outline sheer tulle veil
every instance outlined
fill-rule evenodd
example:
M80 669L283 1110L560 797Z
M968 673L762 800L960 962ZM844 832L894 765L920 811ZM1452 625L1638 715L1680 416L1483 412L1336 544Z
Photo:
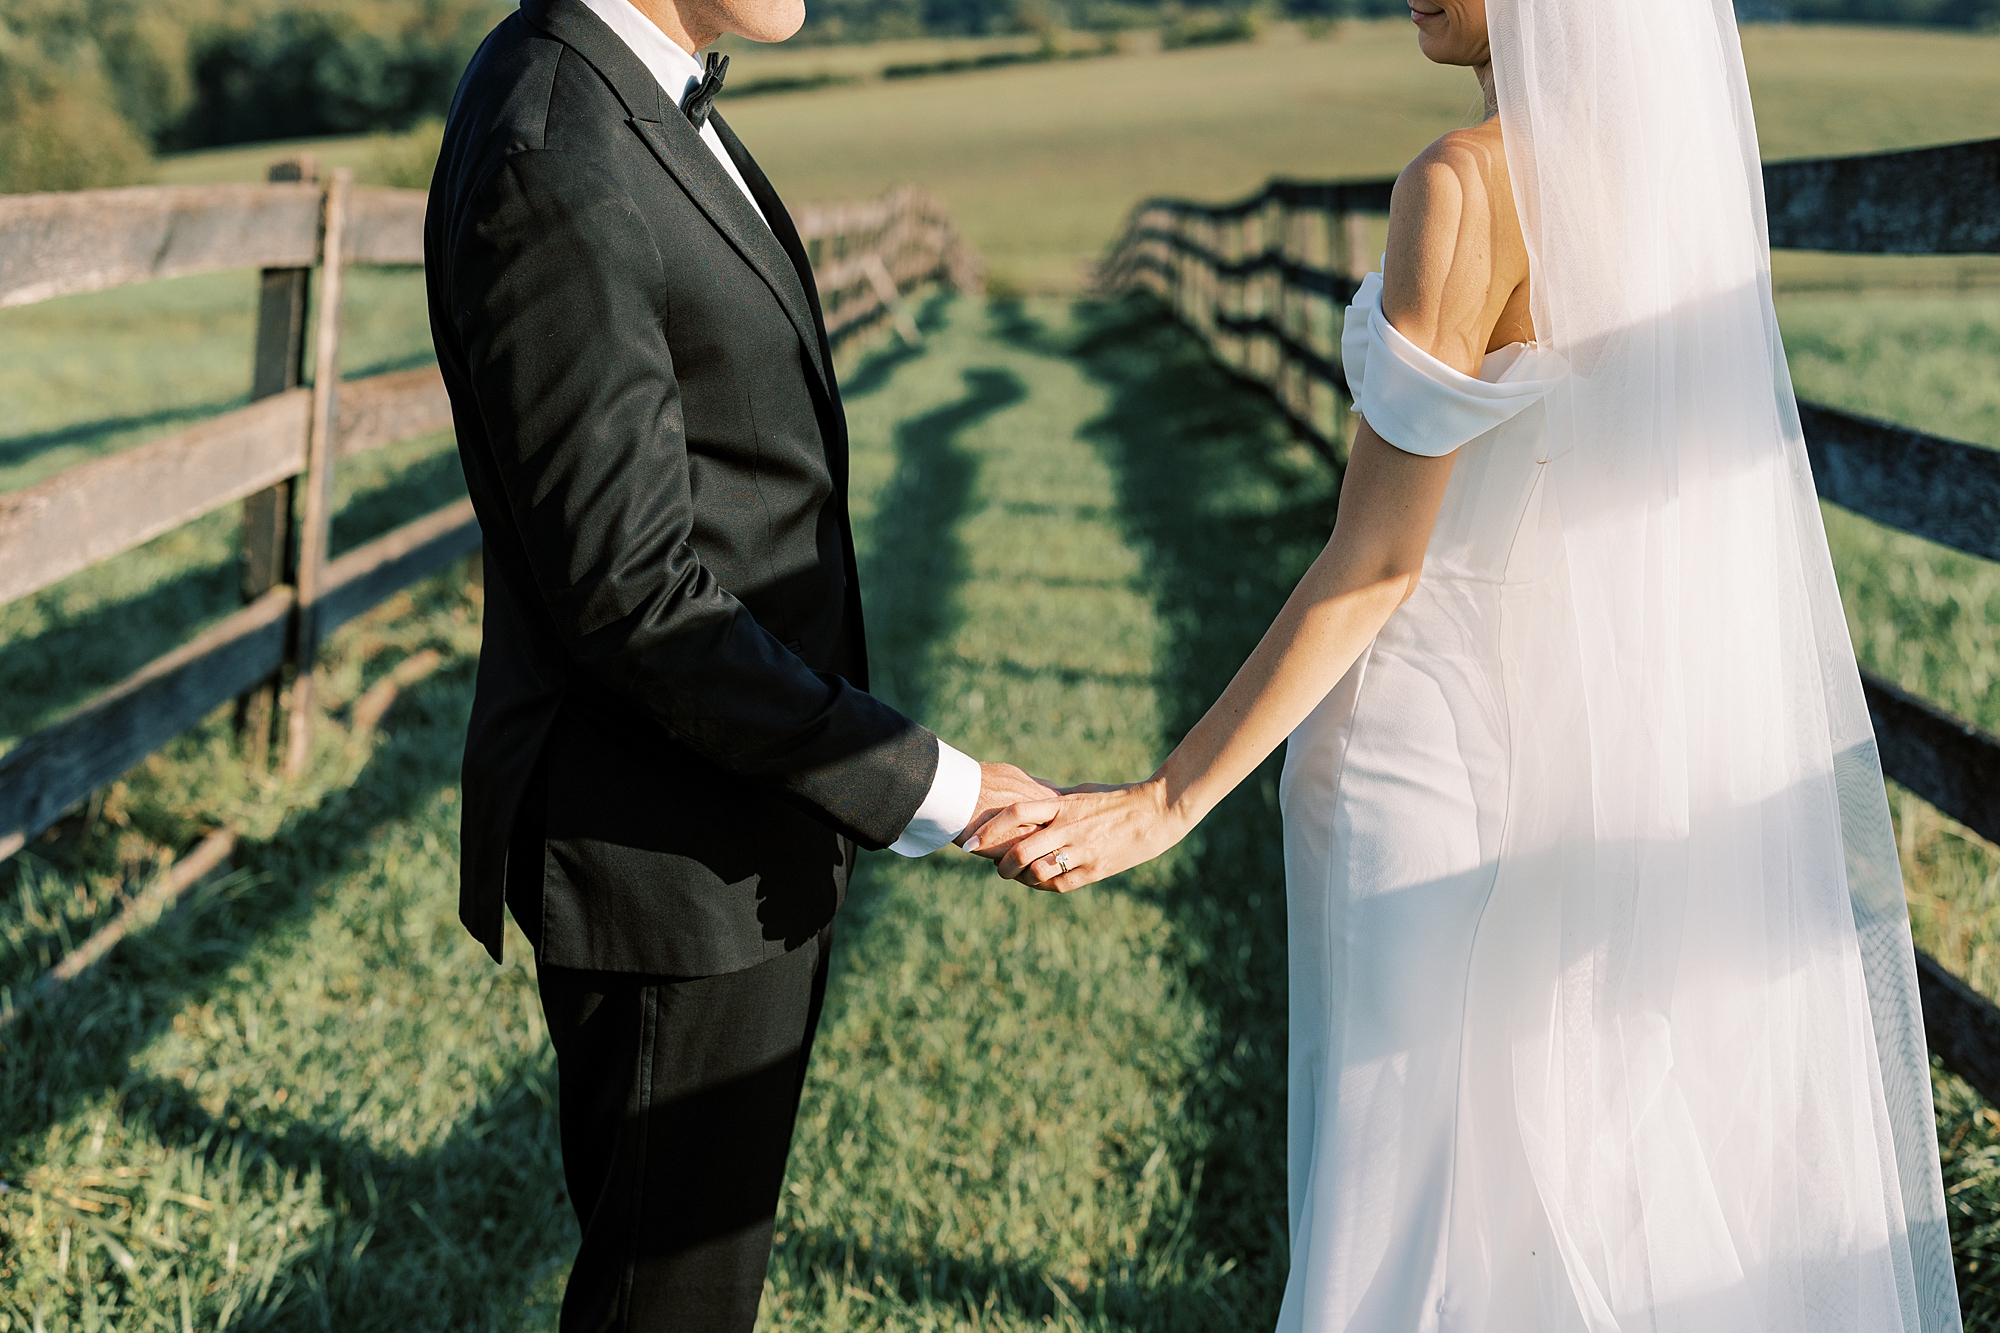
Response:
M1570 372L1546 400L1550 440L1543 501L1530 520L1538 572L1533 605L1507 648L1518 664L1515 804L1473 971L1468 1073L1483 1097L1462 1154L1527 1162L1585 1330L1769 1330L1773 1333L1939 1333L1960 1328L1908 922L1874 740L1842 616L1772 302L1759 153L1730 0L1487 0L1506 156L1531 257L1533 319L1541 342L1566 358Z

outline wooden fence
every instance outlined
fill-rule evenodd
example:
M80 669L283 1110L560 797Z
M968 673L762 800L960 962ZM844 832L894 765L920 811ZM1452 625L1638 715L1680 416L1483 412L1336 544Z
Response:
M16 600L223 506L242 502L244 607L0 755L0 859L11 855L93 791L220 707L238 700L247 740L260 756L276 732L294 772L307 754L315 648L332 631L406 585L476 550L481 536L468 499L461 499L333 559L327 550L335 469L340 459L450 425L449 401L436 367L340 381L342 275L349 265L422 265L423 192L355 187L347 171L317 181L310 159L277 164L263 185L138 188L0 198L0 308L190 273L261 268L250 405L0 497L0 603ZM889 320L909 339L917 333L900 293L932 281L976 291L981 267L937 202L906 188L873 202L805 210L799 228L821 268L819 285L836 347Z
M1388 212L1393 179L1341 182L1273 181L1250 198L1221 206L1158 198L1141 204L1099 271L1106 292L1146 287L1162 297L1229 372L1270 396L1301 435L1337 464L1344 436L1348 387L1338 359L1339 313L1372 265L1369 218ZM1770 164L1763 171L1773 247L1859 254L2000 254L2000 139L1912 151ZM1806 401L1801 406L1812 469L1821 497L1878 522L1987 560L2000 560L2000 453ZM2000 842L2000 739L1865 671L1863 680L1886 774L1987 840ZM1920 950L1918 961L1927 1036L1932 1051L1994 1103L2000 1103L2000 1010Z

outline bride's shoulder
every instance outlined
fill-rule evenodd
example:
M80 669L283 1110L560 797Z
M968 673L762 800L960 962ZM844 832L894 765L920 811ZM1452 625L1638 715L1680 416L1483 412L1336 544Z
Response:
M1381 300L1384 317L1412 343L1463 373L1475 373L1506 296L1514 288L1512 248L1500 242L1512 218L1511 194L1497 122L1451 132L1430 145L1399 176L1392 196Z
M1426 147L1399 173L1392 199L1392 209L1424 213L1440 208L1453 212L1469 208L1483 211L1497 198L1508 198L1509 189L1505 154L1497 118L1479 125L1450 131Z

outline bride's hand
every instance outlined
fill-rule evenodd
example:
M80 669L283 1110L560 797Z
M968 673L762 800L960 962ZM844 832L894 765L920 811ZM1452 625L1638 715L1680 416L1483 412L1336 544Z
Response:
M1102 880L1160 855L1186 835L1187 825L1168 805L1164 784L1154 780L1123 787L1074 789L1052 800L1024 802L997 813L967 842L967 849L996 858L998 874L1042 889L1062 893Z

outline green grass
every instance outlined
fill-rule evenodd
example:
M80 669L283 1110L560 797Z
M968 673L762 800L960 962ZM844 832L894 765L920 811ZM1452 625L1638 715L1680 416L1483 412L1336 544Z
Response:
M2000 300L1904 296L1859 298L1793 297L1780 305L1794 377L1801 395L1988 447L2000 448ZM1867 667L1993 732L2000 733L2000 565L1964 556L1828 506L1828 531L1857 655ZM2000 854L1900 792L1897 802L1918 936L1923 945L1992 996L2000 992Z
M1989 447L2000 447L2000 299L1904 295L1859 297L1793 296L1779 310L1800 395ZM2000 565L1964 556L1827 506L1827 529L1856 653L1866 667L2000 734ZM1986 994L2000 999L2000 851L1893 784L1891 794L1917 943ZM1950 1074L1936 1079L1948 1191L1970 1328L2000 1328L2000 1116Z
M15 891L0 908L0 984L18 990L110 914L171 850L226 819L247 833L238 867L59 1000L16 1020L0 1056L0 1300L15 1328L180 1327L184 1290L190 1326L404 1329L547 1327L574 1232L558 1188L548 1060L523 947L496 970L454 922L456 767L477 633L478 589L440 578L336 637L326 670L330 721L308 778L290 786L244 772L218 719L143 766L11 867ZM839 935L836 978L789 1178L764 1326L773 1329L1234 1329L1269 1324L1283 1277L1283 891L1273 772L1268 765L1174 854L1112 886L1062 900L1025 894L954 852L919 862L871 856ZM1040 300L1026 305L933 302L925 351L881 350L849 373L856 511L881 690L972 752L1012 757L1056 779L1141 775L1212 698L1324 538L1332 513L1332 475L1144 305L1096 309ZM1963 1257L1970 1265L2000 1253L2000 1123L1948 1078L1940 1100ZM426 646L450 664L399 702L383 739L350 744L339 723L365 685ZM436 455L416 449L349 488L352 512ZM2000 1305L1969 1272L1976 1327L1995 1327ZM1904 814L1915 852L1938 841ZM1911 366L1929 356L1915 325Z
M478 635L479 589L440 577L337 635L324 666L329 722L308 777L290 785L244 771L220 718L169 747L0 870L0 1009L206 829L226 820L245 831L238 866L58 1000L0 1035L0 1328L548 1328L574 1233L556 1168L549 1059L524 948L496 970L454 921L457 763ZM836 989L818 1050L768 1290L768 1329L1254 1328L1270 1322L1283 1272L1283 902L1273 775L1267 768L1172 856L1108 888L1064 900L1024 895L953 852L916 863L871 856L839 934ZM849 368L855 499L879 688L962 746L1062 778L1140 775L1217 692L1326 534L1333 479L1177 333L1138 307L1093 308L1041 297L1022 304L933 303L923 353L886 348ZM1322 42L1282 32L1257 45L1126 56L749 99L728 110L791 198L848 198L913 179L944 195L1006 280L1070 289L1140 194L1242 194L1268 176L1381 174L1471 110L1460 75L1423 66L1399 25L1355 25ZM0 312L0 492L241 402L249 378L252 278L228 273ZM223 512L0 610L0 746L15 740L235 605L236 522ZM1755 28L1746 37L1770 157L2000 134L1994 37ZM1988 296L1791 295L1780 310L1802 394L2000 447L2000 305ZM2000 572L1835 512L1828 523L1858 650L1870 667L2000 731ZM2000 856L1901 792L1895 798L1919 940L1990 994L2000 995ZM1946 1076L1939 1107L1971 1328L2000 1326L2000 1116ZM455 457L434 437L344 463L334 541L341 549L458 493ZM427 360L421 281L408 272L350 275L348 374ZM742 52L738 77L797 77L963 53L900 47ZM405 692L377 737L348 739L345 712L368 685L423 648L445 653L445 670ZM173 179L256 179L269 146L168 161ZM358 139L315 144L328 160L374 171L394 146ZM1804 276L1849 281L1858 269L1793 256ZM1890 277L1938 273L1888 259Z
M772 1282L771 1328L1238 1328L1270 1323L1282 1284L1282 885L1272 772L1264 772L1212 819L1193 844L1108 890L1061 900L1028 897L962 857L911 863L875 857L815 1065ZM875 491L869 555L865 577L888 693L974 753L1006 755L1056 780L1141 777L1225 680L1319 545L1330 517L1331 478L1258 408L1230 423L1233 396L1187 342L1149 320L996 306L991 330L963 306L885 393L856 402L857 482Z
M53 1004L17 1018L0 1061L0 1199L1 1327L179 1327L183 1290L196 1328L230 1316L246 1326L383 1329L545 1326L571 1236L553 1158L549 1066L520 941L506 969L494 969L453 920L455 769L477 631L477 592L440 579L335 638L327 670L332 719L308 779L291 787L244 773L218 720L135 772L11 867L15 893L0 913L0 983L18 990L113 910L170 849L225 819L247 831L239 867ZM956 852L919 863L873 856L842 929L836 986L815 1068L771 1280L771 1328L1233 1327L1269 1321L1281 1280L1282 902L1272 777L1267 771L1208 823L1200 840L1115 889L1062 900L1025 894ZM852 375L857 511L884 690L972 750L1013 756L1057 778L1141 774L1214 691L1325 534L1332 479L1260 410L1236 400L1188 342L1153 320L960 303L933 306L925 354L881 353ZM380 744L349 746L338 722L365 684L424 646L445 650L452 665L400 703Z

